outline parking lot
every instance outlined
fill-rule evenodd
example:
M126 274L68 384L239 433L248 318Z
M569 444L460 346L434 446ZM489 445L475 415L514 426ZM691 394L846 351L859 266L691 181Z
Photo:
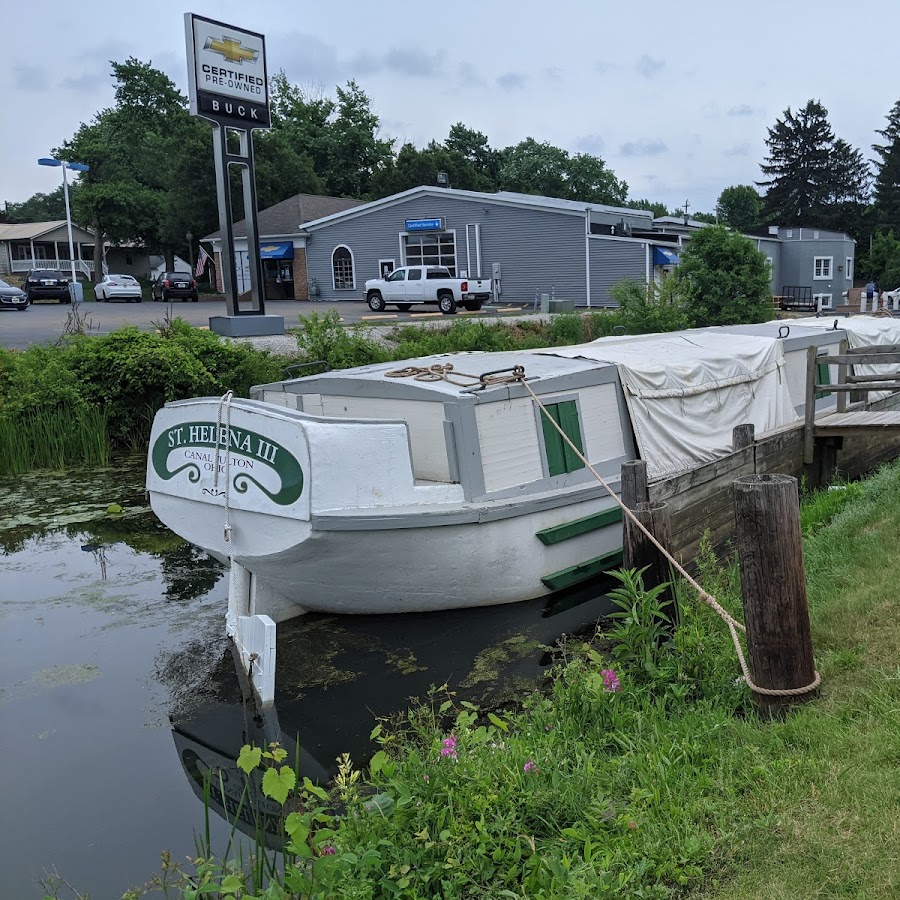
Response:
M177 316L199 327L208 327L210 316L226 315L224 299L218 298L197 302L179 302L167 304L145 301L141 303L83 303L79 309L91 334L105 334L128 323L142 330L153 330L168 316ZM0 310L0 346L22 349L32 344L56 340L64 334L72 307L52 302L38 301L23 312L12 309ZM445 318L432 307L421 306L403 314L392 308L381 314L373 314L362 300L335 302L272 301L266 304L266 312L284 317L286 329L299 325L299 317L336 311L345 324L363 322L396 324L402 321L414 322ZM522 304L505 304L499 307L486 306L478 313L459 312L458 317L507 316L522 312Z

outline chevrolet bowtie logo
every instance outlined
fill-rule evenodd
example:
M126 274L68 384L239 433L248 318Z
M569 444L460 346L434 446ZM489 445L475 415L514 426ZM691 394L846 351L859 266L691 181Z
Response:
M222 40L207 38L204 49L211 50L222 55L227 61L241 64L245 61L255 61L259 55L259 51L243 47L240 42L223 36Z

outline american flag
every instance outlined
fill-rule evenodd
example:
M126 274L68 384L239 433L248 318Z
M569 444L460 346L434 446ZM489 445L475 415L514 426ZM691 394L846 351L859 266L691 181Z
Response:
M195 273L198 277L203 275L204 273L207 261L210 257L209 255L202 246L200 246L198 258L196 265L196 269Z

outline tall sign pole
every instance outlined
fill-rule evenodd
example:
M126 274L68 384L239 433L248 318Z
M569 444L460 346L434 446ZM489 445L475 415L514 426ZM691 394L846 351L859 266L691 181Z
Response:
M210 329L220 334L234 336L283 334L284 318L265 314L264 285L260 257L252 131L256 129L268 129L271 123L268 100L265 36L187 12L185 22L190 108L191 114L212 122L214 126L213 140L222 249L221 262L227 316L210 317ZM249 267L251 300L249 308L240 308L235 259L233 221L229 171L232 165L241 169ZM237 133L237 148L229 145L229 132Z

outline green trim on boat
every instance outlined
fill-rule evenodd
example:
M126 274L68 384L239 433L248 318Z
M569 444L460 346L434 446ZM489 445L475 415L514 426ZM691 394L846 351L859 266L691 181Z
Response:
M585 561L581 563L540 578L544 585L552 590L559 590L589 579L598 575L621 564L623 555L621 550L615 550Z
M536 537L545 545L555 544L598 529L622 520L623 515L620 507L614 507L609 509L558 525L544 529L536 533Z

